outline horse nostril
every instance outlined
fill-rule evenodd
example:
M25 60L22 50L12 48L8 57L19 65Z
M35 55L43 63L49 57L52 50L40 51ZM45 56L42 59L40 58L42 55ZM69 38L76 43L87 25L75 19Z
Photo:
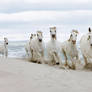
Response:
M7 45L9 44L7 43L6 43Z
M39 39L39 42L42 42L42 39Z
M55 36L53 33L52 37L54 38Z
M92 47L92 44L91 45Z
M76 42L76 40L72 40L73 44L77 43Z

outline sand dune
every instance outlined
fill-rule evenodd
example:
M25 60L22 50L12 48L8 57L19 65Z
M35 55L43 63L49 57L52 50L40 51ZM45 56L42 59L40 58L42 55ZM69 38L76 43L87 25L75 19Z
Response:
M27 62L26 60L18 59L2 59L1 57L0 62L0 92L92 92L92 73L91 71L77 70L76 71L72 70L66 70L60 69L56 67L52 67L47 65L43 65Z

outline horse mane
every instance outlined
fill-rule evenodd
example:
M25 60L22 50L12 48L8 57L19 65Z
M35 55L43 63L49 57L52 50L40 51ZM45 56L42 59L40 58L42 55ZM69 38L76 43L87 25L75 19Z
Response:
M70 41L70 38L67 40Z
M69 42L71 39L71 34L68 40Z
M78 31L73 29L72 32L74 32L78 34L79 32Z
M41 33L41 34L43 33L39 30L38 29L37 33Z
M50 29L56 29L55 25L54 27L50 27Z

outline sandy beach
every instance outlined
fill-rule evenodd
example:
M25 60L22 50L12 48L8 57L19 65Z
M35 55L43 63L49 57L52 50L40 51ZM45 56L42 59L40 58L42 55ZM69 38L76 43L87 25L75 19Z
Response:
M5 59L1 58L0 61L0 92L91 92L92 90L92 73L91 71L77 70L66 70L60 69L56 67L52 67L47 65L38 64L27 62L26 60L20 59L9 59L11 58Z

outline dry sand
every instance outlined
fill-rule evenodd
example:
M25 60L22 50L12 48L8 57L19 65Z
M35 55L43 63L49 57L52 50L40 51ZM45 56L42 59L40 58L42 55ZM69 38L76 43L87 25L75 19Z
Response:
M26 60L18 59L2 59L1 57L0 62L0 92L92 92L92 73L91 71L77 70L66 70L60 69L56 67L52 67L47 65L38 64L27 62Z

